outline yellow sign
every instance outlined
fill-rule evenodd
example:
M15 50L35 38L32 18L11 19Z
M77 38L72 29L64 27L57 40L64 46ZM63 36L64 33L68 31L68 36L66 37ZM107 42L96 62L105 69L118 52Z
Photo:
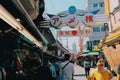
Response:
M108 0L104 0L105 8L105 12L108 16L109 18L110 16L110 1Z
M95 48L94 46L94 51L98 51L101 50L97 45Z

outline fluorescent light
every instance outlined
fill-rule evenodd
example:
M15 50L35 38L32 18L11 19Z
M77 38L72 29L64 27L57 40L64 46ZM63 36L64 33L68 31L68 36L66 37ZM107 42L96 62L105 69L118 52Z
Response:
M25 26L20 25L22 24L18 22L6 9L1 5L0 6L0 18L10 25L15 29L26 37L39 47L42 48L42 43L40 43L37 39L33 38L35 37L31 35L24 27Z
M0 7L0 18L1 18L5 21L10 25L16 29L22 29L22 26L19 25L20 23L16 21L16 19L6 10L5 10L4 6L3 8L1 4Z

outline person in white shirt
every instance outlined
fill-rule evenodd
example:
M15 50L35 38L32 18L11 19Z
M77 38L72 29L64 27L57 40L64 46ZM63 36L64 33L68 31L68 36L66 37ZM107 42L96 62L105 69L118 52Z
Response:
M65 54L64 57L64 59L65 61L61 63L62 71L62 76L61 80L73 80L74 68L74 67L73 63L71 63L69 62L70 56L69 54Z

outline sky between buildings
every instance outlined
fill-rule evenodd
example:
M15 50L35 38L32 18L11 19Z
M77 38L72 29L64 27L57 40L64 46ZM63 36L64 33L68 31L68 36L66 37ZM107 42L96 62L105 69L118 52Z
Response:
M45 4L46 12L50 14L56 14L60 12L68 10L69 7L71 6L75 6L77 10L78 9L84 9L85 8L86 0L45 0Z

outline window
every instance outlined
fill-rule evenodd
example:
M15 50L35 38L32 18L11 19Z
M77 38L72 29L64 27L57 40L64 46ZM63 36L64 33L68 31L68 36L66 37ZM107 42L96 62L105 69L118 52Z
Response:
M99 7L104 7L104 2L100 2L99 5Z
M100 28L98 27L93 27L93 32L100 32Z
M92 51L92 41L87 41L86 46L87 50Z
M97 8L98 6L98 4L96 3L92 5L94 6L92 7Z
M105 27L101 27L101 32L105 32Z
M90 5L90 9L93 9L93 5Z
M94 40L93 43L93 45L98 45L99 44L99 40Z

